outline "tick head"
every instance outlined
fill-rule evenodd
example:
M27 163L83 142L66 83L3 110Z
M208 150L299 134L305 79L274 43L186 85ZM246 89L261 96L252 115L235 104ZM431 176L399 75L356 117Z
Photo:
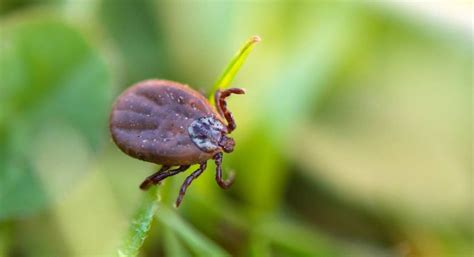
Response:
M220 148L222 148L225 152L233 150L234 142L232 139L225 136L226 128L223 123L214 117L210 116L200 118L192 122L188 128L188 132L191 139L196 146L201 150L205 152L214 152Z

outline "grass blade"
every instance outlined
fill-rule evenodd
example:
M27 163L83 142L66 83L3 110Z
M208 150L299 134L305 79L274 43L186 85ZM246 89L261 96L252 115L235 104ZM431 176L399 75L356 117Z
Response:
M167 227L166 227L164 231L163 230L164 242L164 246L165 256L182 257L186 257L190 256L186 250L184 246L180 241L175 232L171 229Z
M315 233L315 231L307 228L306 224L293 220L285 218L279 218L275 220L269 217L258 226L258 236L270 240L275 247L279 247L291 253L291 256L342 256L341 249L337 248L326 238L321 234Z
M193 250L197 256L224 257L230 255L223 250L223 249L200 233L187 223L181 218L173 211L163 206L160 210L160 215L156 215L157 219L165 226L174 231L183 241L187 243L191 250Z
M138 255L139 250L147 236L150 229L152 220L157 209L158 205L159 196L157 191L158 187L154 186L144 195L144 199L142 200L142 204L134 216L123 244L118 251L118 256L123 257L133 257Z
M248 55L251 51L256 43L260 42L261 38L258 36L253 36L249 39L248 39L233 58L224 71L221 76L216 82L213 87L211 92L215 92L216 90L228 87L228 86L234 78L244 62ZM214 99L212 93L209 98L212 105L214 103Z

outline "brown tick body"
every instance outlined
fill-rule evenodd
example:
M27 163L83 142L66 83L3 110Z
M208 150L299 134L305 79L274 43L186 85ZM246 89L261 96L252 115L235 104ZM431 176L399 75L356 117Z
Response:
M179 196L175 206L179 206L188 186L206 169L207 160L214 159L216 166L216 181L224 189L228 188L233 182L233 175L227 180L223 180L221 165L224 152L232 152L235 144L233 139L227 136L236 126L231 113L227 110L225 98L232 94L244 94L243 89L233 88L224 91L218 90L215 95L216 112L205 97L187 86L179 83L165 80L145 80L134 85L122 93L117 99L111 112L109 125L113 140L122 151L131 156L138 159L162 165L160 170L143 181L139 188L146 190L153 184L157 184L167 177L175 175L186 170L193 164L200 164L199 168L187 177L181 188ZM180 166L172 170L172 166Z

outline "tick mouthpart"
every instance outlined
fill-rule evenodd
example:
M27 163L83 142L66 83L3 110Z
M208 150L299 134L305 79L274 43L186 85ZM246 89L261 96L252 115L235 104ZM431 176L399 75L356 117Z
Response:
M233 151L235 146L235 142L233 138L228 137L224 135L223 135L219 143L219 145L223 150L225 153L229 153Z

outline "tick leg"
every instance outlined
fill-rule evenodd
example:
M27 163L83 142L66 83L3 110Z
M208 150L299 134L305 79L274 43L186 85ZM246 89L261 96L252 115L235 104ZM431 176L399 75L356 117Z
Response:
M177 199L175 204L176 208L179 207L179 206L182 201L188 187L192 182L195 179L200 175L201 175L204 170L205 170L207 166L207 162L202 162L199 168L186 178L181 187L180 192L179 190L179 195Z
M232 94L243 94L246 92L242 89L238 88L229 88L231 89L223 90L217 90L214 97L215 97L216 108L220 115L224 117L227 121L227 125L228 133L232 132L236 127L236 125L231 112L227 109L227 104L225 99Z
M219 186L224 189L228 189L233 183L235 178L234 173L230 173L229 176L230 177L226 180L223 179L222 174L222 166L223 154L222 152L215 154L214 158L216 166L216 180Z
M146 178L141 184L140 187L143 191L144 190L148 189L151 185L156 184L157 184L166 178L177 174L186 170L190 167L189 165L185 165L179 166L179 168L167 171L170 167L170 166L163 165L159 171Z
M154 182L156 177L165 172L169 169L170 169L170 166L164 165L162 165L160 169L161 170L159 170L153 174L149 176L141 183L140 188L143 190L145 190L149 188Z

